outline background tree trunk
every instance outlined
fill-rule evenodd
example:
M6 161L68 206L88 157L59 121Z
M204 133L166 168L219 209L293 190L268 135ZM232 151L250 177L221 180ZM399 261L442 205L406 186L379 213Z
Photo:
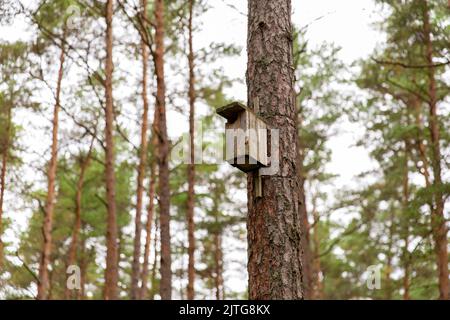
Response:
M249 0L248 29L248 67L247 74L248 96L248 104L250 108L258 96L260 103L260 115L268 124L270 128L279 129L280 137L279 145L280 167L278 174L262 177L263 198L255 198L255 173L248 174L248 253L249 299L303 299L302 277L301 218L299 210L300 200L297 161L297 145L298 133L296 123L297 114L295 104L293 56L293 30L291 22L291 0L272 1L266 0Z
M118 278L118 248L117 237L118 233L117 222L115 196L115 183L114 134L113 135L114 121L114 113L112 87L113 67L112 53L113 39L112 23L113 17L113 0L107 0L105 16L106 18L106 53L105 72L106 76L105 83L105 129L106 147L105 153L106 171L107 213L107 232L106 236L107 248L104 295L104 300L115 300L118 296L117 288Z
M408 247L409 247L409 228L410 220L407 216L407 220L405 224L405 231L404 238L405 244L403 250L404 267L403 288L403 300L410 300L410 255ZM405 138L405 164L403 182L403 208L405 211L404 216L409 207L409 168L408 164L410 156L410 145L409 141Z
M151 168L151 173L149 189L149 204L147 212L146 233L146 237L144 253L144 260L142 268L141 279L140 299L146 299L148 292L148 285L149 261L150 257L151 235L152 223L154 215L154 198L155 194L156 174L156 167L154 161L152 161ZM156 237L156 231L155 233L155 239ZM156 242L155 247L156 249Z
M12 113L11 106L7 106L7 124L5 129L6 133L5 140L2 157L2 164L0 176L0 270L2 269L4 260L4 245L2 240L3 230L3 218L4 198L6 186L6 175L8 159L8 155L10 146L10 137L12 117Z
M170 197L169 174L169 165L168 161L169 155L169 142L167 132L166 116L165 97L166 93L164 69L164 54L165 50L164 43L164 0L155 0L155 7L155 69L157 81L156 106L158 118L158 125L155 131L158 138L158 155L159 177L159 190L160 220L161 262L161 272L160 293L162 300L170 300L172 296L172 284L170 230Z
M152 272L151 279L152 287L150 293L150 300L154 300L154 297L156 293L156 289L154 285L156 280L157 270L158 254L157 246L158 240L159 222L158 216L155 216L155 230L154 245L155 251L153 264L152 268Z
M59 68L56 88L55 101L52 124L52 135L51 156L47 174L48 184L47 195L45 209L45 213L43 225L43 245L41 254L41 258L39 266L39 278L37 299L41 300L45 300L48 298L49 284L48 266L50 262L52 239L52 232L53 218L55 199L55 186L58 157L58 137L59 115L60 106L61 86L63 78L65 57L66 26L64 26L62 39L60 46Z
M428 2L425 0L424 5L423 25L424 33L424 39L426 46L426 61L429 66L428 69L429 90L428 94L429 98L429 127L431 140L432 156L433 181L435 196L435 210L431 220L433 233L433 238L435 242L435 249L437 257L437 264L439 276L439 298L447 300L449 297L449 282L447 241L447 231L444 214L444 198L442 188L441 163L440 136L440 131L437 110L437 98L435 74L433 63L433 47L431 37L431 31L429 19L429 13Z
M131 280L131 299L135 299L139 298L140 259L141 253L141 244L142 224L141 217L142 213L143 193L144 189L143 184L145 176L145 172L147 167L148 125L148 101L147 94L148 60L149 56L147 47L143 40L141 40L142 70L142 91L143 109L141 129L141 145L139 155L140 155L138 171L136 199L135 226L134 247ZM147 24L147 0L141 0L143 28L146 28Z
M308 220L308 214L306 204L305 184L306 180L303 169L304 165L304 160L305 148L300 135L297 141L298 154L297 159L297 165L299 177L299 186L300 206L299 210L302 223L302 230L303 238L302 236L303 259L303 283L304 299L313 299L313 279L312 270L313 258L311 250L310 237L310 228ZM297 124L298 128L301 128L303 121L302 111L298 109Z
M75 205L75 222L73 227L71 243L69 249L67 264L67 268L68 267L75 264L77 256L79 237L80 231L82 224L81 210L82 202L82 195L84 183L85 175L87 169L89 165L91 159L91 155L95 139L93 137L87 154L84 159L80 159L80 171L78 179L76 186ZM65 292L65 299L67 300L71 298L71 291L66 285Z
M190 162L188 165L188 173L187 171L188 181L187 208L188 244L188 274L187 297L188 300L193 300L195 296L194 288L195 274L195 262L194 258L195 252L195 237L194 233L195 229L194 218L195 194L195 149L194 140L195 130L194 126L195 114L195 101L196 97L195 90L195 84L193 40L193 24L192 26L193 14L194 0L189 0L189 21L188 25L189 33L189 51L188 55L189 73L189 104L190 108L189 115Z

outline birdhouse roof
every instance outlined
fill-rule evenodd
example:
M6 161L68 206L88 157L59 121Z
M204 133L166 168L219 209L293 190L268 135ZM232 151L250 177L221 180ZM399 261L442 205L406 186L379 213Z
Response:
M238 102L234 102L222 107L221 107L217 109L216 113L227 119L230 122L234 122L237 118L239 114L246 111L251 111L243 104Z

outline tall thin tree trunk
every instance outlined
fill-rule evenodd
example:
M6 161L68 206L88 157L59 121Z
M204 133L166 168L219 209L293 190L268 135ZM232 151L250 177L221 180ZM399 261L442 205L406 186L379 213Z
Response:
M107 0L105 9L106 31L106 40L105 85L105 137L106 141L105 152L105 158L106 166L105 170L106 180L107 206L107 227L106 240L107 250L105 276L104 300L114 300L118 298L118 242L117 244L118 233L115 198L116 196L114 141L114 136L113 132L114 126L114 117L113 94L112 88L113 66L112 52L113 46L113 32L112 28L113 12L113 0Z
M223 259L222 240L222 236L220 232L218 232L214 234L214 240L215 250L214 254L215 266L215 280L216 300L224 300L224 296L223 271Z
M88 265L89 261L89 257L87 257L86 246L86 237L81 237L80 246L80 259L79 257L80 265L80 269L81 273L80 278L80 285L81 289L78 292L78 297L77 295L78 300L84 300L86 297L85 291L87 272ZM85 225L83 224L82 223L82 227L83 231L85 229Z
M187 215L188 237L188 274L187 297L188 300L193 300L195 296L194 286L195 276L195 234L194 214L195 198L195 147L194 143L195 135L194 121L195 117L195 101L196 97L195 90L195 79L193 41L193 14L194 0L189 0L189 21L188 25L189 33L189 52L188 56L189 72L189 103L190 107L189 116L190 160L187 171L188 181L187 206L186 217Z
M77 255L80 231L82 224L81 209L82 211L82 195L84 184L85 174L88 167L91 159L91 155L95 138L92 138L90 146L87 154L84 159L80 159L80 171L78 179L76 186L75 205L75 222L73 227L71 243L69 249L68 255L67 266L68 267L75 264L77 257ZM65 292L65 299L67 300L71 298L71 291L66 285Z
M158 238L159 224L159 220L156 215L155 218L155 228L154 247L155 251L153 264L152 269L151 281L152 285L150 297L150 300L154 300L155 292L156 294L156 289L154 285L156 281L157 268L158 258L158 253L159 255L157 248Z
M140 294L139 289L140 268L141 246L142 223L141 221L143 197L145 172L147 167L148 126L148 99L147 95L148 61L149 56L147 47L143 40L141 40L142 70L142 91L143 109L141 131L141 140L140 157L138 169L136 200L134 248L132 268L131 281L131 299L138 299ZM142 13L144 28L146 28L147 14L147 0L141 0Z
M393 251L394 223L394 216L393 211L391 211L390 216L389 223L390 223L389 227L388 242L387 254L386 255L387 257L385 273L385 299L387 300L391 300L392 296L392 281L391 277L392 271L392 264L393 256L392 249Z
M48 184L43 227L43 243L39 268L39 277L37 299L40 300L44 300L48 299L49 289L49 281L48 264L49 266L52 247L52 231L54 207L56 198L55 194L55 190L58 155L58 136L59 116L61 89L64 70L65 54L66 25L63 29L63 34L60 47L59 68L56 87L55 102L53 113L52 128L52 135L51 156L47 174Z
M313 260L310 241L310 229L306 204L306 199L305 186L306 178L304 174L304 157L305 149L301 136L297 140L297 145L298 151L297 162L299 178L299 186L300 206L299 210L302 223L302 230L303 238L302 236L303 259L303 281L304 299L312 299L314 295L313 290L313 281L312 268ZM303 121L303 117L301 109L298 110L297 125L299 129L302 127Z
M248 0L248 67L247 74L248 96L248 106L252 109L256 98L260 100L260 116L268 123L269 127L279 130L279 148L280 160L279 171L274 175L262 177L263 197L258 199L255 194L255 178L257 173L248 173L248 217L247 221L248 243L249 299L300 299L304 297L302 286L302 271L301 220L299 209L300 202L297 160L298 153L296 147L298 136L296 121L297 114L295 104L293 56L293 30L291 22L291 1Z
M148 294L148 275L149 271L151 238L151 234L152 224L154 213L154 198L155 194L156 174L156 166L153 160L151 163L151 173L149 189L149 203L147 211L146 234L145 246L144 253L144 260L142 268L141 278L140 299L146 299ZM156 239L156 232L155 237ZM155 246L156 249L156 243Z
M2 240L3 228L3 218L4 198L6 186L6 173L7 169L8 157L10 145L10 136L12 117L12 113L11 106L7 106L7 122L5 130L6 131L5 140L2 157L2 164L0 176L0 270L2 269L4 260L4 245Z
M441 162L440 137L440 131L437 110L437 95L435 75L433 64L433 46L431 38L431 28L429 18L429 12L428 1L424 0L424 7L423 20L424 38L426 49L426 60L429 66L428 71L428 82L429 86L428 90L429 100L429 127L431 140L432 158L433 179L435 206L435 210L431 220L437 262L439 286L439 298L447 300L449 296L448 250L447 231L444 214L444 208L445 202L442 189Z
M405 244L403 248L404 269L403 286L403 300L410 300L410 255L408 247L409 247L409 228L410 220L405 211L409 208L409 169L408 165L410 154L410 145L408 141L409 140L405 140L405 164L403 182L403 207L404 211L403 215L406 216L407 220L405 224L405 229L404 240Z
M165 97L166 93L164 67L164 53L165 49L164 42L164 0L155 0L155 69L157 81L156 106L158 117L158 125L155 129L158 139L158 153L159 177L160 233L161 251L161 272L160 293L162 300L170 300L172 297L172 284L170 232L170 196L169 173L169 142L167 132L166 114Z
M322 271L320 255L320 246L319 223L320 218L319 214L316 209L317 208L316 199L314 196L313 201L312 210L313 220L314 218L313 227L313 239L314 247L311 270L311 292L312 298L317 299L324 299L323 285L322 278L321 280Z

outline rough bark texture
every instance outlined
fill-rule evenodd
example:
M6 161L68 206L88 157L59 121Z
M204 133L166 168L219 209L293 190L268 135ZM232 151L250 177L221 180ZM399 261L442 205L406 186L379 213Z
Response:
M142 268L141 278L140 299L146 299L148 294L148 280L149 266L151 239L151 233L152 225L154 214L154 200L155 194L156 172L156 167L154 161L152 161L151 168L151 172L149 190L149 204L147 210L146 235L144 254L144 260ZM155 235L156 238L156 232Z
M132 267L131 282L131 299L138 299L140 294L139 289L140 267L141 245L142 223L141 219L142 213L143 196L144 186L143 187L147 162L148 130L148 99L147 95L148 61L149 56L146 44L141 39L142 71L142 91L143 109L141 129L141 146L139 154L139 159L137 183L135 219L135 226L134 247ZM147 0L141 0L143 28L146 28L147 22Z
M85 174L88 167L91 159L91 155L95 139L93 138L90 145L89 150L87 154L84 159L80 159L80 171L78 179L76 186L75 205L75 220L72 232L72 237L68 255L67 266L68 267L75 264L77 259L77 253L79 244L79 240L80 232L82 224L81 209L82 203L82 193L84 184ZM70 299L72 295L72 291L66 286L65 293L65 300Z
M118 296L117 292L118 274L118 245L117 240L118 234L115 197L115 172L114 139L113 129L114 127L114 114L112 88L113 65L112 54L113 31L112 30L113 8L113 0L108 0L106 4L106 10L105 14L106 20L106 53L105 72L106 76L105 81L105 137L106 141L105 152L105 160L106 164L105 168L107 201L107 232L106 236L107 250L105 276L104 300L115 300Z
M192 26L194 0L189 0L189 21L188 25L189 35L189 51L188 55L189 73L189 107L190 105L189 115L190 161L187 171L188 181L187 208L186 214L188 230L188 274L187 297L188 300L193 300L195 296L194 288L195 274L195 262L194 258L195 250L195 238L194 234L195 230L194 219L195 191L195 165L194 161L195 157L195 147L194 143L195 135L194 123L195 115L195 84L193 38L193 24Z
M6 186L6 173L7 169L8 157L10 145L10 139L11 123L12 113L11 106L5 106L8 108L7 113L7 124L5 129L6 135L4 138L5 142L3 146L2 163L0 177L0 271L3 266L4 252L4 245L2 240L3 230L3 216L4 198Z
M429 10L427 1L424 1L423 25L424 35L424 39L426 47L426 61L429 66L428 71L428 76L429 116L429 126L431 141L432 156L433 184L435 191L434 200L435 198L435 211L433 212L431 221L432 225L433 237L435 244L435 250L437 258L437 263L439 278L439 298L447 300L449 296L448 250L447 231L444 214L444 208L445 202L442 190L441 155L440 144L440 131L437 110L437 95L435 75L435 71L433 67L433 47L431 37L431 29L429 19Z
M249 107L253 107L255 100L258 96L260 103L260 115L271 128L279 129L280 137L279 149L280 157L280 168L278 174L262 177L263 198L255 198L255 173L248 174L248 255L249 299L303 299L302 277L301 219L299 209L300 202L296 147L298 136L296 121L297 112L295 106L293 55L293 31L291 23L291 0L249 0L248 29L248 63L247 78Z
M168 161L169 155L169 142L167 132L165 98L166 90L165 86L164 63L164 32L164 0L155 0L155 7L155 69L157 81L156 106L158 117L158 126L154 128L158 139L158 156L159 178L159 194L160 216L161 259L161 272L160 293L162 300L170 300L172 296L171 247L170 244L170 197L169 174L169 165Z
M58 147L58 137L59 115L60 105L61 87L63 78L65 58L65 49L66 27L64 27L62 40L60 48L59 67L57 82L56 86L55 103L53 112L52 129L52 135L51 156L47 174L48 184L44 218L43 227L43 243L39 268L39 277L37 299L42 300L48 299L49 291L49 278L48 267L50 260L52 241L52 232L53 218L55 199L55 187L57 167Z

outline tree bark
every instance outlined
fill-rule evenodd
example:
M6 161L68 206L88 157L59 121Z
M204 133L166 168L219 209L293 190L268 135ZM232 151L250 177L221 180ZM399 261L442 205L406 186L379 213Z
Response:
M113 68L112 50L113 44L113 32L112 28L113 12L113 0L107 0L105 9L106 31L106 40L105 85L105 137L106 141L105 152L105 160L106 164L105 169L107 201L107 231L106 238L107 250L105 276L104 300L116 300L118 297L118 242L117 244L118 233L115 198L116 194L114 143L114 112L112 86Z
M7 122L5 130L6 131L5 140L2 157L2 164L0 176L0 270L2 269L4 261L4 245L2 240L3 230L3 217L4 197L6 186L6 173L7 169L8 157L10 145L10 136L12 117L12 113L11 106L7 106Z
M169 142L167 132L166 114L165 97L166 93L164 67L164 54L165 50L164 41L164 0L155 0L155 59L154 59L157 82L156 105L158 120L158 124L155 130L158 140L158 154L159 180L160 229L161 251L161 260L160 264L161 272L160 293L162 300L170 300L172 296L171 246L170 243L170 196L169 173L169 165L168 161L169 155Z
M189 107L190 105L189 118L190 160L187 171L188 181L187 206L187 213L186 211L188 230L188 274L187 297L188 300L193 300L195 296L194 286L195 276L195 236L194 234L195 230L194 217L195 195L195 147L194 143L195 135L194 121L195 117L195 101L196 97L195 90L195 72L193 44L193 14L194 0L189 0L189 20L188 24L189 38L189 51L188 55L189 75Z
M297 161L297 144L298 135L296 120L297 113L295 106L293 56L293 30L291 22L291 0L270 1L266 0L249 0L248 29L248 68L247 72L248 104L252 108L257 97L260 102L260 115L272 129L279 129L280 139L279 143L280 165L279 172L273 175L262 177L263 197L258 199L255 195L255 173L248 174L248 217L247 221L248 239L249 299L303 299L302 278L301 218L299 210L300 200Z
M47 174L48 184L44 219L42 231L43 235L43 243L39 268L39 277L37 299L40 300L47 300L49 293L49 278L48 267L50 260L52 241L52 230L54 209L54 205L56 200L55 189L58 155L58 137L59 115L60 105L61 87L63 78L65 58L65 53L66 25L63 29L63 34L60 46L59 69L56 87L55 102L53 113L52 128L52 135L51 156Z
M444 214L444 208L445 202L442 189L440 137L440 128L437 111L437 95L435 73L433 66L433 46L431 38L431 28L429 18L429 12L428 1L424 1L423 23L424 39L426 47L426 60L429 66L428 71L428 76L429 114L429 128L431 140L432 158L433 181L435 205L436 210L432 213L432 217L431 221L437 262L439 285L439 299L449 300L449 282L447 240L447 231Z
M84 185L85 174L90 162L92 150L95 139L93 137L87 154L84 159L80 159L80 171L78 179L76 186L75 205L75 222L73 227L71 244L70 244L67 263L67 267L75 264L77 258L77 254L78 248L80 231L82 224L81 210L82 202L82 193ZM67 300L71 298L71 291L66 285L65 292L65 299Z
M154 198L155 194L156 174L156 167L154 161L152 161L151 168L151 173L149 189L149 205L147 211L146 233L146 237L144 253L144 260L142 268L141 279L140 299L146 299L148 294L148 275L149 271L151 238L151 233L152 225L154 214ZM155 239L156 237L156 231L155 233ZM156 242L155 247L156 249Z
M143 109L141 131L141 143L137 182L135 222L134 250L133 255L131 282L131 300L138 299L140 294L139 289L140 268L141 246L142 223L141 218L142 213L143 193L144 189L143 184L147 165L148 127L148 99L147 94L148 60L149 56L147 47L143 40L141 40L142 70L142 91ZM141 0L142 12L144 28L146 28L147 23L147 0Z

